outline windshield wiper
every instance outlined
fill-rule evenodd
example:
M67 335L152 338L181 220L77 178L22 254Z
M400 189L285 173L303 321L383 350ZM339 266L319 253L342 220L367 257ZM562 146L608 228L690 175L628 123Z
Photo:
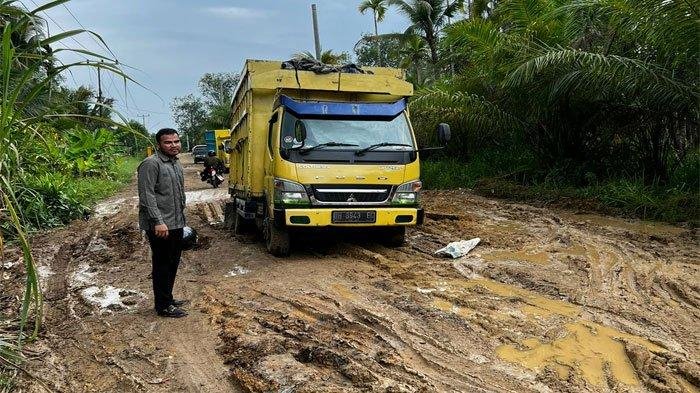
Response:
M305 148L300 148L299 151L300 154L306 154L310 152L311 151L324 147L336 147L343 146L341 147L350 146L359 146L356 144L351 144L335 142L328 142Z
M381 143L375 144L359 150L355 152L355 155L360 156L367 152L381 147L392 146L397 146L414 147L411 145L399 143L394 143L385 142Z

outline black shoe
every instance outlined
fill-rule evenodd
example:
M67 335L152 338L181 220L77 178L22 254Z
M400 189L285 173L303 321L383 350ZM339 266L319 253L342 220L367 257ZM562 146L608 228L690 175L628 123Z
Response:
M171 305L166 308L161 310L157 310L157 314L162 317L176 318L180 318L189 315L184 311L172 305Z
M190 301L188 300L180 300L174 299L170 304L176 307L180 307L184 305L189 304Z

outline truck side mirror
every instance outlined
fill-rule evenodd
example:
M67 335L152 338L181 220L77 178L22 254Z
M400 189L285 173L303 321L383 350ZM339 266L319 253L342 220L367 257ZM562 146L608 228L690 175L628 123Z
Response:
M297 141L302 142L306 139L307 135L307 132L305 123L301 120L296 120L295 125L295 130L294 134Z
M437 127L438 141L443 145L445 145L450 141L451 137L451 130L449 125L445 123L440 123Z

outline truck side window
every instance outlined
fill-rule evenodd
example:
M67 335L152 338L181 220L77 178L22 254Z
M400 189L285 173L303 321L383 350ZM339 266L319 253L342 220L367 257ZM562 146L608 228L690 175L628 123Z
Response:
M277 123L279 115L277 111L276 113L274 113L269 121L268 138L267 143L268 141L268 148L270 153L272 154L273 150L273 143L272 145L274 130L274 124Z

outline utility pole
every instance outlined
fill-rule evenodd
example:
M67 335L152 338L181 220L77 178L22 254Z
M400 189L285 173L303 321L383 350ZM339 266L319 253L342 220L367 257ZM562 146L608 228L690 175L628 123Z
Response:
M194 129L195 125L194 124L193 114L191 112L190 115L190 130L185 131L186 140L187 148L188 153L190 150L190 134Z
M321 48L319 32L318 23L317 12L317 8L316 4L312 4L312 14L314 34L315 43L315 47L316 57L318 61L321 61Z
M137 117L141 117L142 121L142 124L145 130L146 129L147 131L145 119L146 117L150 117L150 114L140 114L142 115L137 115Z
M98 109L99 117L101 118L103 114L103 110L102 103L103 101L101 83L101 68L98 64L97 70L98 84L98 98L97 96ZM104 61L105 60L101 60L101 65Z
M150 117L150 114L140 114L142 115L137 115L138 118L139 116L142 120L141 124L146 132L146 135L148 135L148 131L146 125L146 120L145 122L146 117ZM134 139L134 154L136 154L138 149L138 144L136 135L135 134L133 135Z

